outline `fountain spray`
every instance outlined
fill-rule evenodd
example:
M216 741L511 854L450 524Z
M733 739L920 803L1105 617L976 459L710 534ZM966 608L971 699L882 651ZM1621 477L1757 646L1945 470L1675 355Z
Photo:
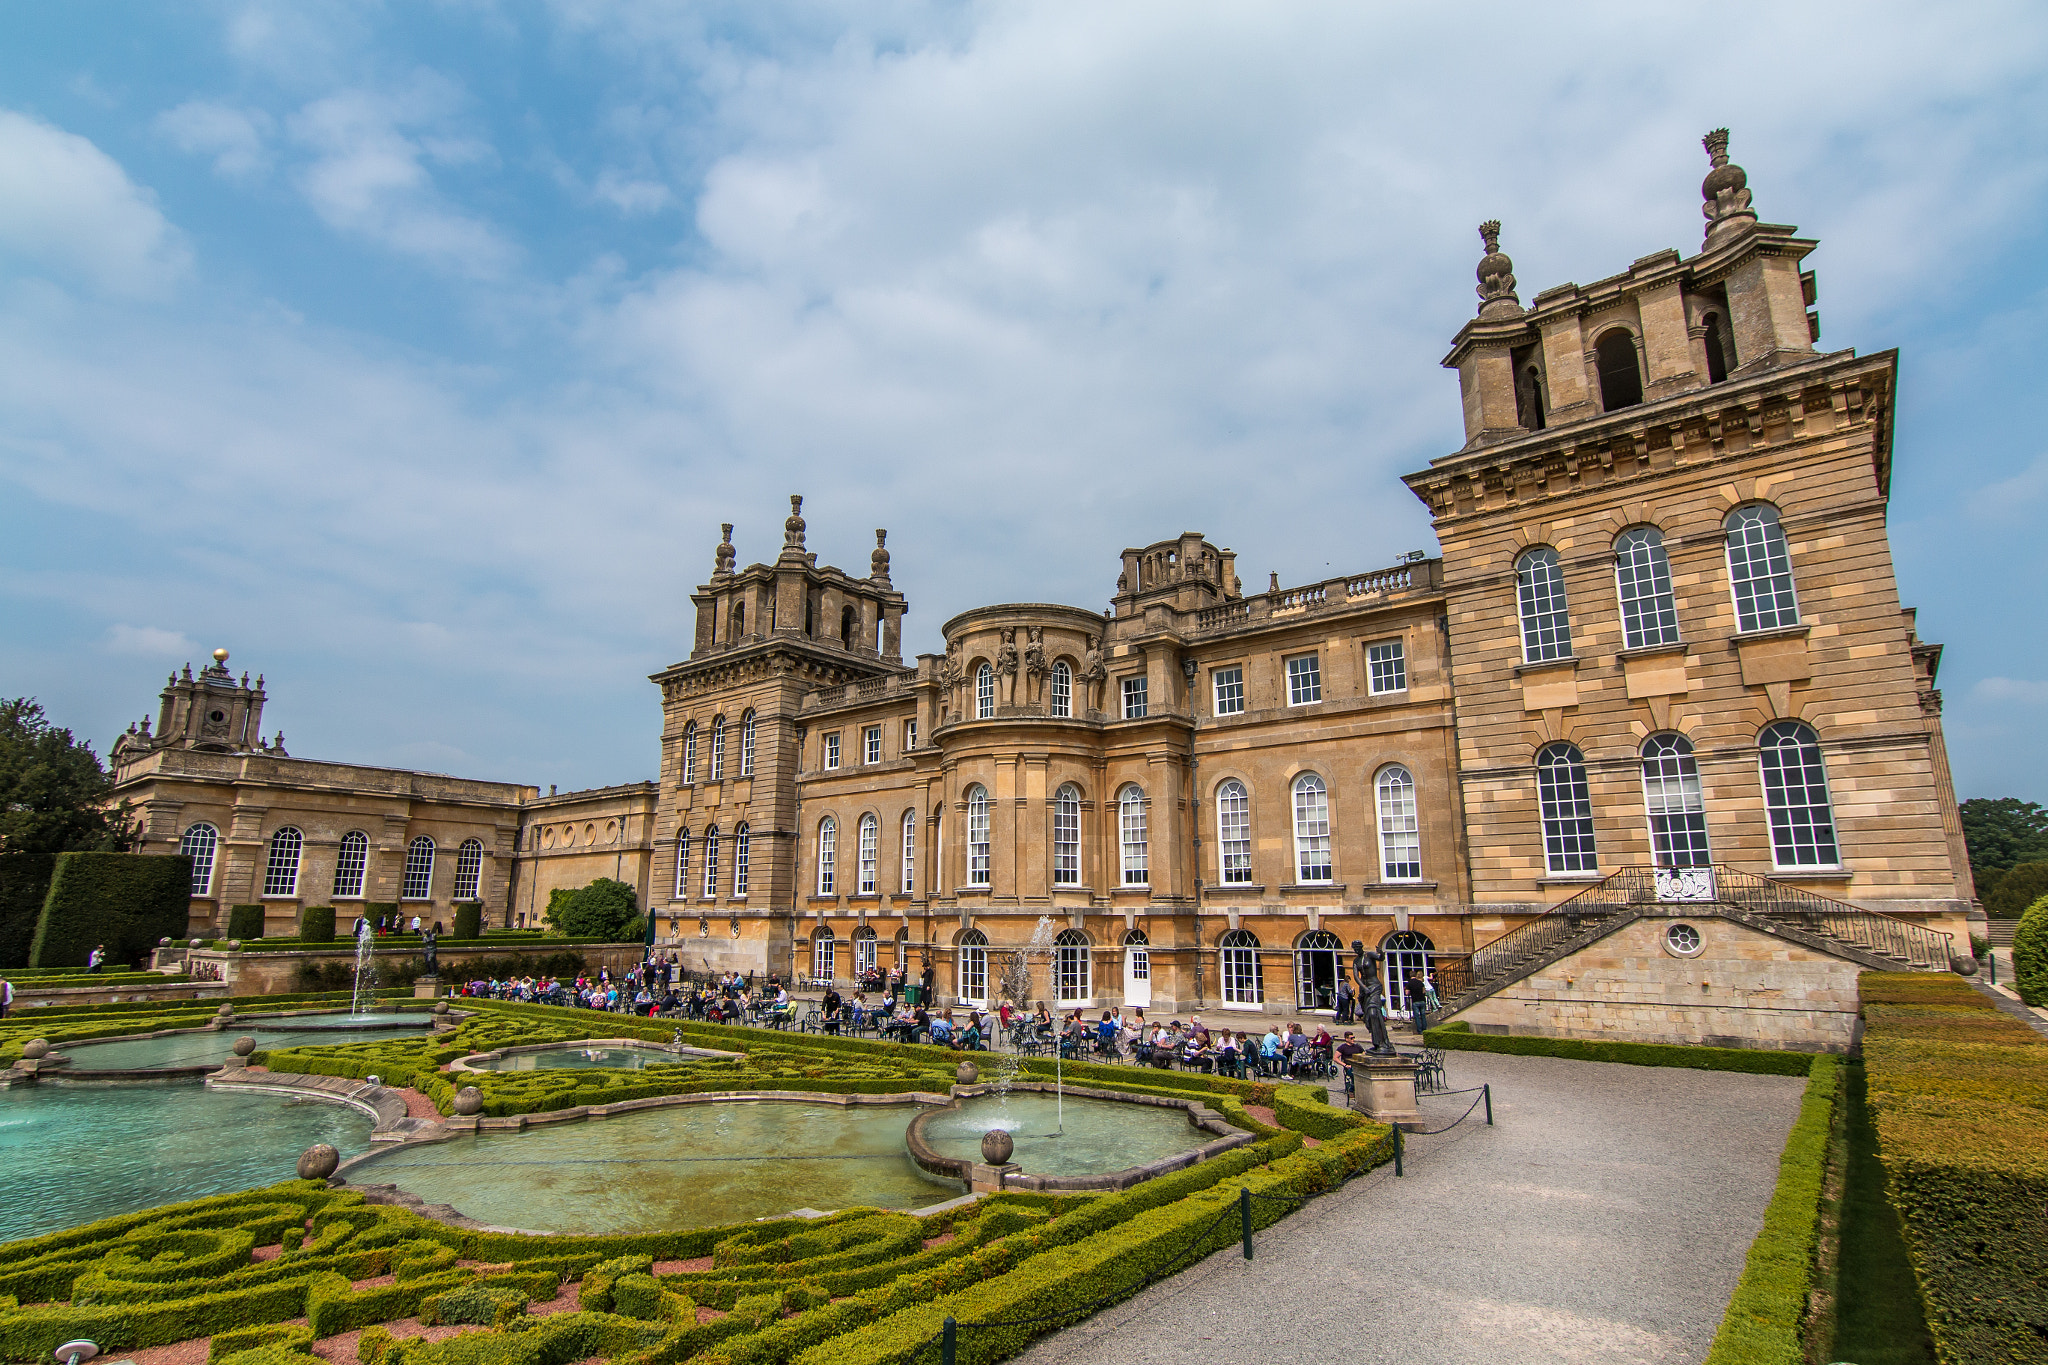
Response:
M373 931L366 918L358 922L356 937L356 952L354 976L350 1013L352 1017L364 1013L363 1001L365 974L369 975L371 1000L374 1004L375 977L371 953L374 940Z
M1054 967L1057 953L1055 924L1051 915L1041 915L1033 935L1025 951L1030 954L1043 956L1047 963L1049 986L1056 986ZM1056 1068L1056 1100L1057 1132L1049 1136L1058 1137L1064 1135L1063 1107L1063 1056L1062 1033L1056 1013L1054 1037ZM1057 991L1053 989L1052 994L1057 998Z

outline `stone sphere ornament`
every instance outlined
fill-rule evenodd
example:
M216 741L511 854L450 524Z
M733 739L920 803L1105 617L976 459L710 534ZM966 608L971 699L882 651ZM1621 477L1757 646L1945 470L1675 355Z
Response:
M296 1168L298 1177L302 1179L326 1179L334 1174L340 1162L338 1150L334 1146L322 1143L309 1146L299 1157Z
M232 1050L235 1056L246 1058L256 1050L257 1043L253 1037L245 1035L236 1039L232 1045Z
M22 1056L25 1060L39 1060L47 1056L51 1047L46 1039L36 1038L30 1040L23 1045Z
M476 1086L465 1086L457 1091L453 1103L454 1114L467 1118L479 1114L483 1105L483 1097L481 1092Z
M962 1085L972 1085L978 1081L978 1069L973 1062L962 1060L956 1069L956 1082Z
M446 1016L449 1012L449 1004L444 1000L435 1003L432 1009L432 1013L437 1016Z
M1014 1151L1014 1139L1008 1131L1001 1129L991 1129L983 1135L980 1146L984 1161L987 1165L1000 1166L1008 1163Z
M224 1019L233 1018L235 1013L234 1008L230 1003L223 1003L217 1011L217 1017Z

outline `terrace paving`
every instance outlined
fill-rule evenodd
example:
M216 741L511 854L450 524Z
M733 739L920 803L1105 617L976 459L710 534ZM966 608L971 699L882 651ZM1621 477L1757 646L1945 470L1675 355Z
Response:
M1411 1138L1405 1179L1381 1167L1256 1236L1253 1263L1233 1247L1017 1356L1022 1365L1207 1365L1219 1359L1251 1359L1266 1365L1373 1365L1652 1365L1703 1360L1775 1186L1778 1162L1804 1088L1804 1078L1694 1071L1475 1053L1449 1055L1454 1087L1493 1083L1496 1127L1484 1127L1481 1112L1445 1134ZM1448 1123L1473 1096L1426 1101L1424 1111Z

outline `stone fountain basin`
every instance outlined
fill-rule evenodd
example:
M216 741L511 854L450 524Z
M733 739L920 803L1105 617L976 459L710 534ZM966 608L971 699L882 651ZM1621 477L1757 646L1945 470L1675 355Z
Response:
M677 1064L688 1061L739 1058L741 1053L628 1038L608 1038L543 1044L515 1045L466 1056L451 1063L450 1070L505 1072L557 1069L641 1069L647 1066ZM589 1058L592 1052L612 1055L608 1058Z
M293 1046L325 1046L354 1041L365 1041L397 1031L424 1033L435 1025L431 1016L421 1013L351 1017L343 1013L283 1013L212 1021L202 1026L65 1042L65 1051L45 1059L41 1071L46 1078L63 1079L66 1075L99 1079L164 1079L202 1075L217 1070L232 1053L233 1040L244 1033L256 1038L258 1050L270 1051Z
M945 1155L934 1145L932 1128L962 1108L962 1102L997 1094L998 1087L991 1085L955 1086L949 1103L917 1114L905 1134L910 1158L929 1175L979 1189L1000 1184L1001 1188L1040 1191L1103 1192L1120 1190L1192 1165L1256 1140L1254 1135L1235 1127L1197 1099L1142 1095L1097 1088L1036 1082L1010 1084L1009 1093L1050 1097L1059 1092L1072 1099L1182 1110L1190 1127L1214 1135L1210 1141L1142 1163L1111 1171L1081 1174L1034 1174L1009 1166L998 1182L995 1170L976 1159ZM1027 1156L1021 1145L1014 1161Z

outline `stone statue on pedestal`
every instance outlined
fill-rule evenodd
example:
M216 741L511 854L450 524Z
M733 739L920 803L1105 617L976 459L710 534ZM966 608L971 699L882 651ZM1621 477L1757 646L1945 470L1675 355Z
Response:
M1378 969L1379 953L1365 951L1362 941L1354 940L1352 947L1354 956L1353 969L1358 985L1358 1000L1371 1041L1367 1050L1369 1055L1390 1056L1397 1054L1388 1033L1386 1021L1386 998Z
M424 957L424 975L438 977L437 943L439 934L436 928L431 927L423 930L421 937Z

